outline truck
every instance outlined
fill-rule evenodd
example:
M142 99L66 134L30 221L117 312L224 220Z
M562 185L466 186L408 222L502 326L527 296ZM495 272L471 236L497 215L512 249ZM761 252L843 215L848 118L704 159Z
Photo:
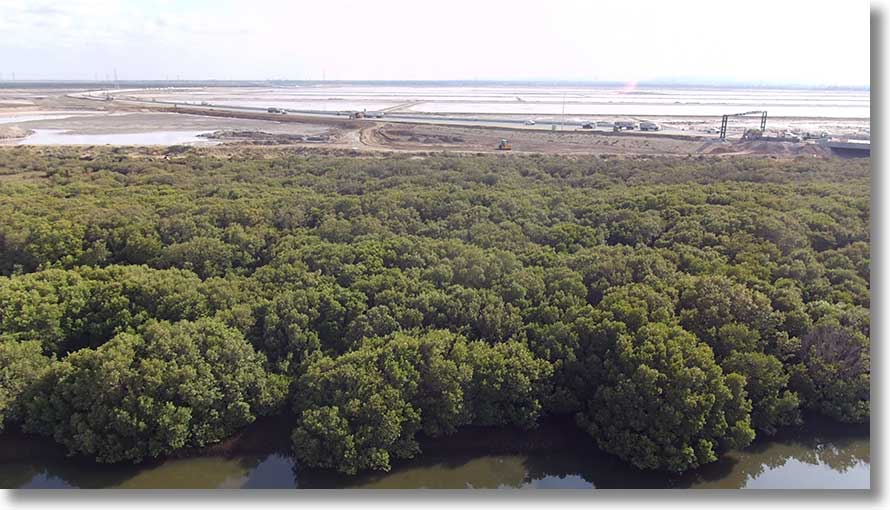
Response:
M638 127L637 123L632 121L616 121L613 128L615 131L628 130L633 130Z
M660 127L657 123L648 121L640 121L639 127L641 131L659 131Z

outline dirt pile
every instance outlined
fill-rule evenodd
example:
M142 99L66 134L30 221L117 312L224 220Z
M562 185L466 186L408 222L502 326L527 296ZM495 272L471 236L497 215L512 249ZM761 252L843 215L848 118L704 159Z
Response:
M778 142L758 140L742 141L730 143L714 143L703 149L703 153L714 155L731 155L735 154L752 155L767 155L791 157L804 155L823 156L831 156L830 151L824 147L813 143Z
M310 135L279 133L271 133L259 131L241 130L220 130L212 133L200 135L199 136L210 139L219 140L227 140L256 145L280 145L300 143L326 143L330 141L331 137L327 134L315 135Z

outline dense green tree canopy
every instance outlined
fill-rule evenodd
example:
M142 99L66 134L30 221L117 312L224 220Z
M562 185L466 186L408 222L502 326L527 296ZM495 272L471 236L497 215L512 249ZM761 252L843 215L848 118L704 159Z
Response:
M797 394L787 389L789 377L780 361L772 355L756 352L735 352L722 363L724 371L744 375L746 382L746 390L753 403L752 424L758 430L771 434L775 433L778 427L797 423L800 419L799 414L799 399Z
M286 379L264 371L265 357L253 349L238 332L213 319L202 319L196 322L149 322L136 333L122 333L96 349L85 348L67 356L49 370L32 400L27 402L26 430L49 434L75 452L91 455L104 462L150 458L186 447L202 446L223 439L261 415L275 411L286 396Z
M413 457L420 450L414 435L421 430L431 436L453 433L459 426L472 424L489 426L510 425L533 427L542 409L541 399L546 395L546 383L551 373L550 364L537 358L521 343L509 342L492 345L479 341L468 342L463 336L445 331L433 331L421 336L402 334L368 339L355 349L337 357L321 357L311 361L296 387L297 414L302 418L293 435L295 451L304 465L332 468L351 474L364 469L389 470L393 459Z
M33 388L41 380L51 363L51 358L44 356L39 341L0 341L0 432L4 431L4 426L7 419L14 423L22 421L25 403Z
M798 421L804 409L849 422L868 422L870 403L870 168L867 161L809 158L783 159L414 154L347 157L289 149L7 148L0 150L0 413L4 425L50 435L73 451L108 461L143 459L219 441L266 412L293 413L293 445L300 462L349 472L383 468L417 453L418 435L443 436L467 425L533 427L543 415L574 416L602 447L643 468L683 470L714 460L724 450L749 443L754 429L767 434Z
M578 420L597 441L600 447L629 461L640 468L682 471L716 460L718 454L725 449L743 447L749 444L755 435L750 425L751 404L744 390L745 379L735 374L725 375L714 359L710 348L679 327L660 324L645 325L632 335L621 336L605 360L605 375Z

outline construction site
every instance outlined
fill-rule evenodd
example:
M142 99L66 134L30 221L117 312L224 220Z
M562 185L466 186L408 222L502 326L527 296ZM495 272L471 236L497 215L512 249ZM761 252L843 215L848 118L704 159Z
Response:
M0 144L132 144L139 145L204 144L297 145L359 151L430 151L593 154L687 155L691 154L793 156L868 156L869 148L868 92L818 93L820 107L805 109L809 93L784 91L760 92L675 90L618 92L598 88L566 90L539 88L441 89L393 88L385 93L363 87L301 87L265 89L246 87L158 87L126 88L119 85L106 89L26 87L0 89ZM733 112L734 107L751 105L762 108Z

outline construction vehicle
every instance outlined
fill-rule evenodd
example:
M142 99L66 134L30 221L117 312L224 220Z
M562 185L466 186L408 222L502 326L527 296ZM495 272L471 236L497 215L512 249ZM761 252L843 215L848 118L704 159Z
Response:
M762 139L764 134L762 130L758 129L746 129L741 139L741 140L745 141L754 140L758 140Z
M505 151L512 150L512 146L508 141L507 139L501 139L501 140L497 147L497 150Z
M376 118L383 118L385 114L383 111L370 111L366 110L352 112L348 115L350 119Z

